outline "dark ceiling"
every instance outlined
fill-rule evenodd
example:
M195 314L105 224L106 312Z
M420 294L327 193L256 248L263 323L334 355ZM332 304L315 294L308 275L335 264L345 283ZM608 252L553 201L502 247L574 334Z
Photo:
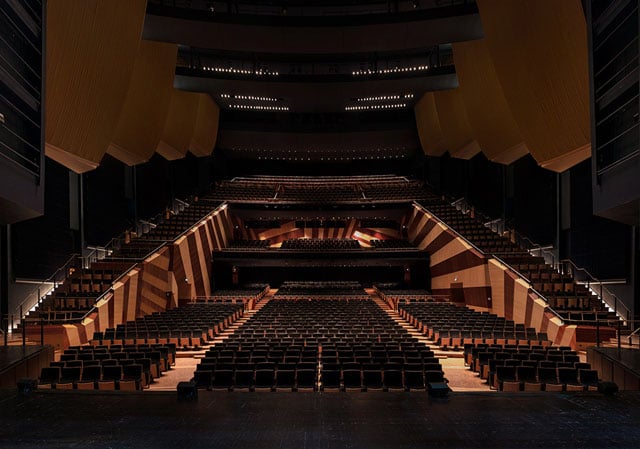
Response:
M425 92L458 87L450 43L483 37L476 2L463 0L374 1L370 0L263 1L149 0L143 38L178 43L179 51L174 86L179 89L209 93L221 109L218 148L245 152L254 147L262 157L267 152L281 153L305 151L312 146L315 155L338 148L362 151L414 151L420 146L417 137L413 107ZM364 131L376 131L376 139L363 139ZM397 145L390 144L399 134L403 137Z

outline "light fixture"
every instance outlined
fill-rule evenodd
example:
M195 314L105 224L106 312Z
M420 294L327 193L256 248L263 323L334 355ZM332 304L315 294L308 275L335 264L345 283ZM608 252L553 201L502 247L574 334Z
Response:
M403 67L398 67L383 69L373 70L369 69L365 70L352 71L352 76L363 76L375 74L382 75L399 73L404 72L410 72L425 71L430 69L430 65L421 65L417 66Z
M363 97L354 99L357 102L368 102L385 101L405 99L410 99L414 97L414 93L406 93L408 94L385 95L379 96Z
M233 109L259 110L278 111L288 111L290 107L286 106L274 106L256 105L234 104L229 104L229 107Z
M367 105L349 106L345 106L345 111L351 111L372 110L395 109L407 107L407 103L396 103L394 104L387 104Z

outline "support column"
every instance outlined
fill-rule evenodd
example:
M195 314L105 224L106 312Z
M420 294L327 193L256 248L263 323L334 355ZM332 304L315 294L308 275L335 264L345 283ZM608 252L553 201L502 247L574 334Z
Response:
M10 225L0 225L0 307L1 329L6 333L9 327L9 295L10 261L10 240L9 236L10 230Z

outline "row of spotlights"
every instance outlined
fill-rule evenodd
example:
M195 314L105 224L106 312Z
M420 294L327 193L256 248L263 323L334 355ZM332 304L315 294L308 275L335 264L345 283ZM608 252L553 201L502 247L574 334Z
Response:
M227 73L247 75L261 75L278 76L280 72L274 71L274 72L267 70L260 69L255 71L247 69L239 69L227 67L214 67L204 66L201 68L205 71L209 71L223 73Z
M347 149L324 148L316 149L306 149L286 150L287 153L298 153L305 152L309 153L320 152L331 152L358 153L364 151L370 152L375 151L379 152L398 151L402 151L407 149L407 147L397 147L381 148L365 148L357 150ZM239 148L231 148L235 151L267 152L271 152L271 149L253 148Z
M345 111L367 110L386 109L395 109L407 107L407 103L398 103L396 104L373 105L351 106L345 106Z
M318 158L302 157L282 157L278 156L272 157L258 157L258 160L277 160L300 161L309 161L313 160L328 161L332 161L357 160L366 160L395 159L406 158L409 156L399 155L390 155L388 156L371 156L349 157L322 157Z
M286 106L272 106L252 105L230 104L229 106L230 108L239 109L261 110L280 111L288 111L290 107Z
M410 93L409 94L399 95L391 95L379 96L359 98L355 98L357 102L365 102L380 101L384 101L404 99L410 99L414 97L414 94Z
M220 97L226 99L244 100L257 101L276 102L280 100L278 98L270 97L251 96L245 95L232 95L224 93L220 95Z
M394 73L409 72L422 71L430 69L428 65L422 65L420 66L405 67L403 68L397 67L390 69L383 69L373 70L369 69L365 70L353 71L351 75L357 76L361 75L384 74Z

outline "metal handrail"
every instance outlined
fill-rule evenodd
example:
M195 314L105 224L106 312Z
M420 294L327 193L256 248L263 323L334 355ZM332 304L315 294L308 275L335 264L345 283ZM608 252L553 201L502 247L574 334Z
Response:
M494 254L490 255L508 268L511 271L527 282L530 291L532 292L549 305L548 310L558 318L564 323L567 320L561 316L550 304L547 298L534 288L532 284L529 279L524 276L518 271L514 269L511 265L507 263L499 257Z
M519 277L526 281L530 290L534 293L548 305L548 310L554 314L560 320L563 325L565 321L550 305L548 299L534 288L529 280L499 257L494 254L486 253L477 247L445 222L423 206L417 202L413 202L414 206L417 206L428 213L445 226L461 239L486 257L490 259L492 258L498 261Z
M25 313L26 313L41 302L42 300L50 290L46 284L53 284L54 289L61 283L68 279L70 274L69 270L73 265L74 262L81 258L79 254L73 254L61 267L57 268L55 272L46 279L37 284L29 293L25 295L20 303L15 307L12 316L20 316L21 309ZM36 300L29 303L28 302L35 294ZM58 276L62 273L62 277Z
M561 264L568 263L573 268L571 274L576 280L575 271L583 272L588 278L586 281L586 286L596 293L601 300L610 308L614 311L614 313L625 321L629 322L631 319L631 311L623 302L619 300L617 296L604 286L604 282L592 275L586 268L580 267L571 260L569 259L564 259L560 261ZM591 288L592 283L600 286L600 292L599 294ZM624 315L620 313L620 305L625 313ZM565 274L564 265L563 266L563 274Z
M118 237L112 238L105 246L87 247L91 250L85 255L73 254L62 267L58 268L50 277L40 283L26 295L22 301L16 306L13 315L22 318L34 307L41 303L44 298L52 289L43 287L53 282L53 290L70 276L69 270L75 261L79 261L79 268L89 268L92 263L109 258L110 262L123 262L132 264L122 274L112 281L112 285L132 270L139 262L144 260L159 250L169 242L158 240L158 245L152 248L141 257L110 257L126 240L127 235L135 231L132 227L121 233ZM81 318L66 321L68 322L84 321L94 310L96 304L112 291L112 286L95 299L94 306ZM165 219L162 212L147 220L140 220L136 225L136 233L141 222L152 224L161 223ZM172 210L176 213L187 208L190 204L177 198L172 201ZM198 223L207 216L213 213L220 208L222 204L218 208L197 220L194 224ZM35 295L37 299L31 303L27 302ZM179 235L174 241L186 233L190 228ZM59 277L59 273L64 273L64 277Z
M509 228L503 224L503 232L513 232L516 239L516 243L532 255L537 251L539 256L544 258L546 263L550 265L557 271L564 275L564 267L559 266L568 261L576 270L584 272L590 279L587 283L587 287L590 288L590 284L598 284L601 290L600 294L596 293L600 299L622 319L628 322L631 318L631 311L617 296L603 286L603 281L599 280L585 269L577 266L574 262L569 259L560 260L555 251L554 245L541 245L531 240L514 229ZM472 207L463 196L450 204L465 213ZM493 219L484 224L486 225L502 221L504 223L503 219ZM624 310L624 316L619 310L620 305ZM475 214L484 215L480 213L474 210ZM543 296L536 292L542 299ZM529 245L524 245L527 241ZM495 229L491 228L495 233ZM562 272L559 268L563 268Z
M106 290L96 298L93 305L81 318L66 320L64 321L70 323L77 322L82 322L90 316L95 310L98 303L109 295L113 295L113 285L122 279L132 271L138 264L157 252L162 248L170 243L169 241L158 241L159 245L151 249L143 256L136 258L115 258L115 260L129 261L133 264L130 266L116 278L111 281L111 287ZM209 216L213 215L226 208L226 203L222 203L216 208L199 219L188 229L179 234L173 241L174 242L184 235L196 225ZM117 238L111 240L113 241L117 240Z

